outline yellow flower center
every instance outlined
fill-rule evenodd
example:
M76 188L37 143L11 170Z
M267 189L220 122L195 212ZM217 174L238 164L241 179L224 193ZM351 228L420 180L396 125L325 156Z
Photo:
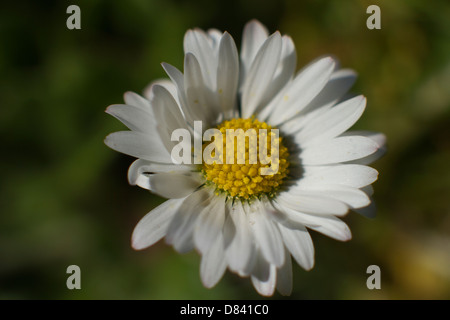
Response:
M274 196L276 192L282 184L284 178L289 174L288 149L282 144L282 139L274 129L266 123L253 118L249 119L236 118L222 122L217 128L220 132L213 135L215 141L202 144L204 152L208 145L212 144L214 148L210 153L212 159L208 161L203 158L202 171L208 183L216 186L216 194L224 193L231 197L247 200L258 197L264 194L270 197Z

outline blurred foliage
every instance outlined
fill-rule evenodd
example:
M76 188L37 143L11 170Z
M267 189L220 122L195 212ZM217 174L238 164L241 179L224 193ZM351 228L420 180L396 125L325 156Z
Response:
M259 298L248 280L229 273L214 289L203 289L199 276L199 256L194 252L181 256L163 242L144 251L136 252L130 248L130 236L135 225L144 214L163 200L127 183L125 172L133 159L110 150L102 143L105 135L124 128L120 123L103 112L108 105L122 102L125 91L141 92L150 81L166 76L158 63L164 61L181 68L183 59L182 42L185 30L193 27L227 29L240 44L242 28L249 19L257 18L273 31L279 30L292 36L298 51L298 69L319 55L330 53L338 56L343 67L355 69L360 75L353 91L368 96L368 108L356 127L387 133L389 154L373 165L381 174L374 186L379 215L372 221L351 212L345 219L354 233L351 242L342 243L312 232L316 250L316 267L309 273L294 265L294 291L290 299L450 299L450 19L450 4L447 0L423 1L310 0L306 1L205 1L146 0L116 1L97 0L72 2L46 0L25 2L17 1L2 2L0 13L0 141L4 152L1 158L0 213L0 299L226 299ZM366 267L372 264L380 265L382 273L382 290L366 289ZM73 264L80 265L82 274L82 290L66 289L66 267ZM366 9L372 3L381 7L382 30L368 30ZM66 9L72 3L81 7L81 30L68 30Z

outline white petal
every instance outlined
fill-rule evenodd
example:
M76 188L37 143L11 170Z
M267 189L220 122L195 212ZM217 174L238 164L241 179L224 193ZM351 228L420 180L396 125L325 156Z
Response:
M368 185L377 180L378 172L374 169L367 166L355 164L342 164L344 165L324 166L304 166L304 176L298 181L297 185L320 184L340 184L356 188L360 188Z
M355 82L357 74L353 71L348 69L342 69L333 73L325 86L320 92L298 115L282 124L279 128L287 134L292 134L300 130L309 122L316 117L328 111L333 105L339 101L353 84Z
M198 218L194 232L194 242L198 250L203 254L209 251L211 246L218 234L222 234L223 229L225 220L225 198L219 198L214 201L206 208L202 211Z
M326 235L334 239L341 241L349 241L352 237L351 232L347 225L343 221L336 217L332 216L328 216L322 218L320 226L314 227L316 226L307 226L311 229ZM315 221L312 223L316 223L319 221Z
M367 165L371 164L382 157L383 157L387 150L386 147L383 147L379 149L374 153L368 156L363 158L357 159L348 162L346 163L356 164Z
M386 145L386 137L384 134L377 132L362 130L355 130L353 131L347 131L343 133L340 135L341 137L346 136L361 136L369 138L375 142L377 143L380 148Z
M164 120L164 125L167 126L170 131L180 128L187 128L187 125L180 108L176 101L171 94L165 87L158 85L153 85L152 90L153 96L152 103L154 106L154 112L156 117L161 120Z
M289 253L285 247L285 262L283 266L277 270L277 272L276 287L280 294L285 296L289 296L292 292L292 266L291 257Z
M251 271L251 276L261 281L266 281L269 279L270 273L270 265L265 259L262 255L259 249L258 249L254 251L253 267Z
M324 234L334 239L341 241L347 241L351 239L351 232L347 225L343 221L338 218L334 216L328 215L329 216L322 215L318 215L302 213L285 206L281 204L276 201L273 201L273 204L276 209L282 213L286 214L286 219L298 224L304 225L311 229Z
M211 288L215 286L222 277L226 269L226 263L224 257L223 241L222 234L219 232L213 241L209 249L202 257L200 268L200 272L201 278L203 285L207 288Z
M224 250L227 251L230 245L233 241L235 237L236 233L236 228L234 224L233 219L231 216L231 212L235 211L234 205L233 203L229 201L225 201L225 220L222 233L223 234L224 244Z
M266 104L262 103L255 113L257 113L257 118L261 121L267 122L271 124L269 120L269 118L271 114L277 106L279 102L285 94L286 92L289 88L291 83L292 83L292 79L290 79L286 85L282 88L278 92L275 97L273 97L271 101ZM284 123L279 125L279 129L283 129L281 128L285 125Z
M243 118L249 118L254 113L265 93L270 83L278 65L281 51L281 46L282 42L280 32L276 32L265 41L255 58L245 79L242 89L242 114Z
M215 53L216 52L217 52L221 38L223 34L220 30L213 28L207 31L210 41L210 43Z
M157 126L159 134L161 137L165 145L167 150L172 151L177 142L172 141L172 134L175 130L180 129L190 130L187 124L178 104L171 94L163 87L159 85L154 85L152 88L153 97L152 104L154 107L154 111L155 115L158 120ZM191 140L187 139L182 143L186 145L184 149L190 150L191 146Z
M276 201L272 199L271 204L274 210L271 210L268 212L271 219L279 224L281 224L288 228L295 229L302 229L305 225L295 220L295 221L290 218L290 216L285 212L290 211L296 211L282 205Z
M344 186L335 186L329 185L329 187L324 190L328 196L341 201L349 205L351 209L362 208L369 205L371 201L367 194L360 190L355 188Z
M129 91L124 94L124 100L127 105L133 106L139 108L144 111L148 112L152 112L149 101L141 96L133 92Z
M292 193L288 191L282 193L277 196L277 201L281 204L290 208L297 211L308 213L323 215L336 215L341 216L345 215L348 211L348 206L342 202L311 191L297 189L295 193Z
M219 52L219 62L217 73L217 91L221 108L224 113L227 114L235 108L239 76L239 61L237 49L233 39L226 31L220 41Z
M379 145L379 149L374 153L366 157L358 159L348 162L351 163L367 165L372 163L380 158L385 154L387 150L386 143L386 136L382 133L367 131L347 131L340 135L343 136L347 136L356 135L363 136L369 138L375 142Z
M162 63L162 66L167 74L170 78L176 87L176 91L178 95L178 100L184 116L187 122L193 127L193 120L201 120L201 117L195 113L195 110L191 110L188 104L185 92L184 77L183 73L173 66L166 63Z
M312 269L314 265L314 248L312 240L310 235L306 228L304 227L293 229L287 227L282 224L279 224L280 232L283 237L284 243L287 248L299 265L306 270Z
M154 85L158 85L164 87L172 96L177 102L177 104L180 104L179 99L177 86L170 80L168 79L158 79L149 84L144 90L143 92L144 96L147 100L152 101L154 97L153 94L152 88Z
M303 184L300 186L295 186L286 191L294 196L306 190L313 193L323 197L331 198L345 203L351 207L352 209L364 207L370 204L370 199L366 193L356 188L343 185L323 184L311 184L307 185Z
M322 143L308 146L301 152L300 156L304 165L318 165L331 164L349 161L362 158L374 153L379 149L378 144L372 140L368 138L360 136L346 136L344 137L338 137Z
M159 135L150 135L132 131L121 131L110 134L106 137L104 143L112 149L117 151L134 157L157 162L168 163L172 163L171 157Z
M128 173L128 180L131 185L136 185L138 180L139 179L143 179L144 174L147 179L147 175L151 173L170 172L188 172L195 171L196 167L193 165L164 164L160 163L156 163L140 159L133 162L129 168Z
M112 105L107 108L105 112L113 116L119 120L124 124L131 130L144 133L155 134L156 132L156 122L153 114L146 110L128 105Z
M184 80L186 96L188 104L193 111L194 109L196 114L202 117L201 119L208 122L212 122L216 120L219 109L216 102L213 99L211 93L212 91L207 88L205 81L200 71L200 65L195 56L190 53L185 54L184 75Z
M336 104L347 92L353 85L357 78L357 74L353 70L347 69L343 69L335 71L331 76L329 80L325 86L320 92L308 105L302 112L315 110L316 108L323 107L330 107Z
M195 172L187 172L173 173L164 172L160 173L145 175L141 175L136 183L141 187L149 190L165 198L183 198L194 192L198 187L204 183L204 179L201 173Z
M273 92L274 93L278 92L288 81L294 74L296 66L297 56L295 46L293 41L291 37L284 35L282 37L282 45L280 62L274 75L274 78L272 82L273 89L271 94L268 96L274 96Z
M257 20L253 20L248 23L244 26L241 48L242 73L244 75L248 72L255 57L263 43L265 42L268 37L268 29Z
M172 199L166 201L151 211L141 219L134 229L132 236L132 246L134 249L139 250L149 247L165 236L168 227L174 215L185 199Z
M278 126L279 128L284 134L289 135L296 137L299 130L301 130L310 122L315 118L327 112L332 107L324 106L325 107L317 108L312 111L306 113L302 113L283 123ZM294 139L294 141L300 143L298 140Z
M291 118L303 110L318 94L326 85L333 71L335 63L331 57L326 57L318 60L305 67L295 78L290 84L290 86L274 110L269 120L273 125L277 125Z
M263 205L259 205L257 209L253 208L248 214L249 223L254 235L256 242L260 249L262 254L267 261L268 262L278 267L284 263L284 255L282 238L275 224L267 217L265 212L267 209Z
M295 137L296 142L302 145L303 147L314 144L336 137L351 127L360 117L364 111L366 103L366 99L362 96L357 96L357 97L347 100L335 106L323 114L311 120Z
M272 296L274 292L276 285L276 267L273 265L269 265L267 262L262 262L261 260L257 262L261 264L265 263L265 268L267 268L268 274L268 275L267 279L263 280L253 275L251 276L252 283L254 287L258 293L264 296Z
M226 250L226 257L230 270L247 275L251 270L251 260L254 250L252 233L249 227L249 222L243 208L241 203L237 201L230 210L229 219L232 220L235 230L233 239Z
M157 120L157 128L160 136L167 150L171 151L175 145L175 142L171 140L172 133L177 129L184 129L189 130L185 119L177 102L165 87L156 84L151 87L152 95L152 104L154 111L155 117ZM185 148L190 149L191 140L188 141L182 141L188 144Z
M272 107L273 104L268 103L274 99L285 86L292 77L295 71L296 65L297 54L296 53L295 46L292 40L289 36L282 36L282 46L280 56L280 61L275 72L272 80L270 84L267 88L262 99L259 107L256 111L259 115L260 111L263 115L270 110L263 110L268 106Z
M214 52L208 36L204 31L199 29L193 30L188 30L185 35L184 40L184 48L185 54L191 53L195 56L198 62L204 79L211 90L215 90L215 84L217 65L217 59L214 58Z
M194 245L193 238L193 232L197 218L202 209L209 204L211 197L211 193L206 189L202 189L193 193L186 198L173 218L167 230L166 238L166 242L173 245L176 250L181 253L187 252L193 249Z

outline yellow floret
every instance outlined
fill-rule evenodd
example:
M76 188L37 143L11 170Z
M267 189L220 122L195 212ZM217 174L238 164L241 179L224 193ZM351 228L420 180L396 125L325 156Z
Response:
M216 186L216 193L224 192L231 197L247 200L265 194L272 197L282 184L284 179L288 174L289 161L288 160L289 154L287 148L283 145L282 138L275 139L272 146L271 137L274 133L269 130L274 129L266 123L253 118L249 119L236 118L231 120L224 121L218 127L223 136L223 145L219 142L215 141L217 147L215 151L218 155L223 157L223 164L214 162L210 164L202 163L202 172L204 173L206 180ZM254 129L256 133L257 148L250 149L250 136L244 136L245 144L238 138L244 138L239 134L234 138L226 137L227 129L232 129L234 130L243 129L242 136L249 129ZM265 154L269 149L269 158L278 148L279 156L273 163L263 164L259 162L259 155L260 147ZM260 134L265 137L265 132L260 132L259 129L267 129L267 145L260 146L259 139ZM270 175L261 175L261 168L267 168L271 166L277 173ZM227 143L234 147L233 154L227 155ZM234 160L232 164L228 160ZM245 164L239 164L245 161Z

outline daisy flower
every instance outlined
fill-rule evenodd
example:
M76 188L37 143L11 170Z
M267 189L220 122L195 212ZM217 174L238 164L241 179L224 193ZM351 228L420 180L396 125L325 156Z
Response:
M340 241L351 239L350 229L341 219L350 209L370 217L374 215L371 184L377 179L378 171L367 166L384 153L385 136L379 133L364 131L348 131L361 116L366 106L366 99L362 96L349 97L347 93L357 77L353 70L339 68L336 60L328 56L319 58L296 73L296 50L291 38L278 32L271 34L260 22L253 20L244 27L240 56L231 34L213 29L206 32L198 29L187 31L184 38L184 72L166 63L161 64L169 78L153 82L145 91L144 96L129 92L124 95L125 104L109 106L106 111L124 123L131 131L115 132L106 137L105 142L112 149L137 158L131 165L128 172L129 183L146 189L168 200L145 215L135 228L132 237L132 247L137 250L147 248L163 238L181 254L196 249L201 255L200 276L205 287L211 288L220 280L227 269L243 277L249 277L257 291L263 296L272 296L276 288L284 296L292 292L292 258L307 271L314 267L314 249L309 230L313 230ZM254 157L258 152L247 141L233 152L226 153L227 146L234 143L234 139L217 140L218 135L233 129L254 129L258 137L266 135L272 139L266 144L260 141L255 148L277 155L270 164ZM215 147L213 154L224 156L232 162L206 161L195 153L208 147L209 142ZM205 129L216 129L206 140ZM263 173L270 166L276 170ZM190 134L187 138L178 132Z

